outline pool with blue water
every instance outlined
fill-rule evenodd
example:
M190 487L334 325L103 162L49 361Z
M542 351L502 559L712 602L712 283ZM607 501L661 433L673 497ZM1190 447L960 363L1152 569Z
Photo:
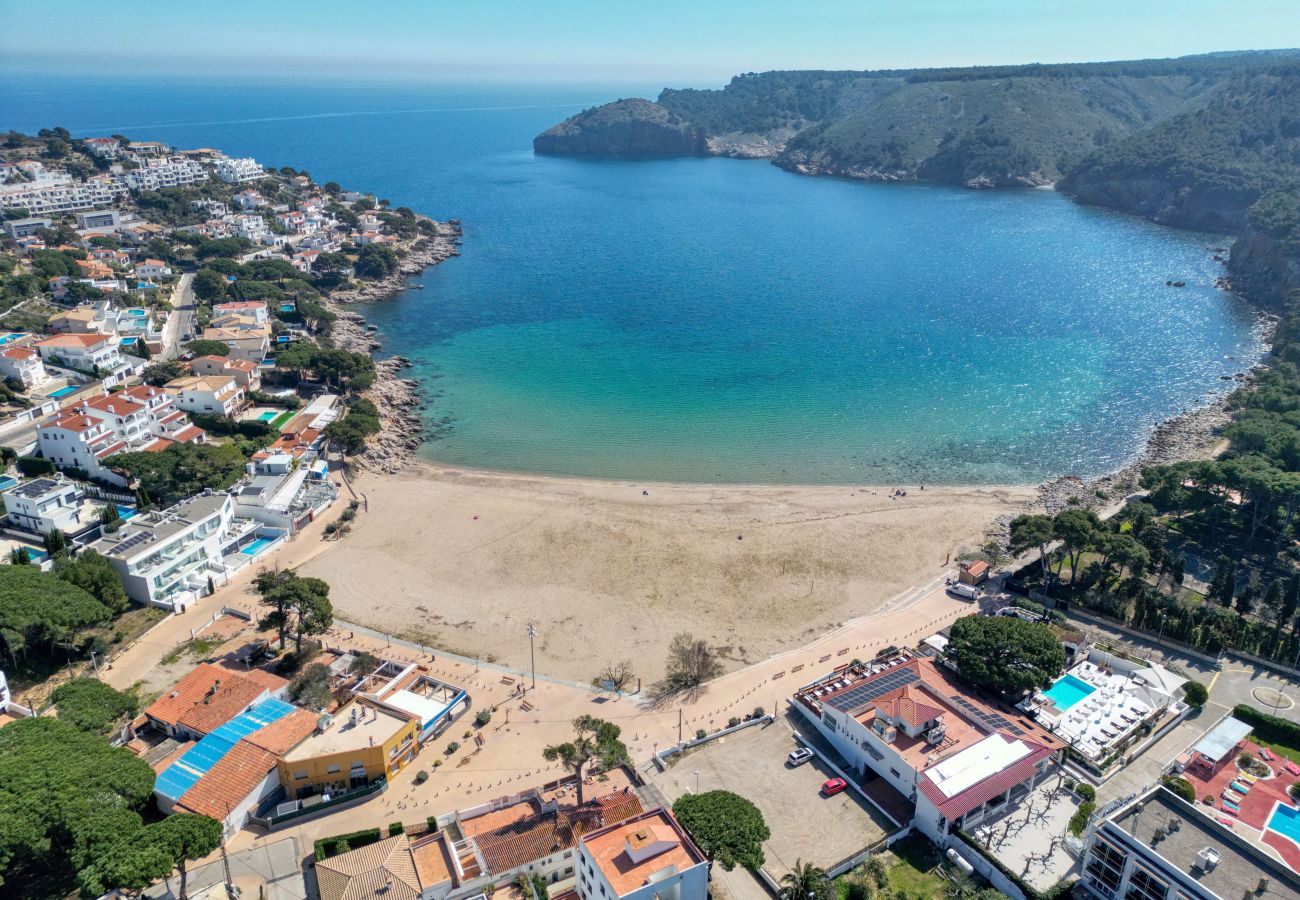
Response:
M1057 680L1048 690L1042 693L1062 712L1066 711L1087 697L1095 691L1095 687L1076 677L1068 674Z
M1300 810L1282 803L1278 803L1268 821L1266 825L1266 830L1271 830L1299 845L1300 845Z
M249 556L255 556L275 541L272 539L262 538L258 538L244 548L239 552Z
M48 396L56 399L61 398L75 392L78 388L75 386L67 386L51 393Z

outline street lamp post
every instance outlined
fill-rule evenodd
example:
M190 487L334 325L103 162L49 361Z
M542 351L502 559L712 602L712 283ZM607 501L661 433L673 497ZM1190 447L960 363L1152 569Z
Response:
M536 688L535 665L535 657L534 642L537 632L533 624L529 623L527 632L530 642L530 659L531 685L534 690Z

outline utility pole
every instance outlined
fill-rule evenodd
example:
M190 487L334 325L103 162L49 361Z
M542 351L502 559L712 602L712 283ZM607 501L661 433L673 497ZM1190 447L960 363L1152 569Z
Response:
M221 822L222 830L220 847L225 879L225 883L228 896L234 896L234 887L226 848L225 821ZM227 814L227 820L229 819L230 811L230 807L228 802L226 802Z
M530 642L531 685L534 690L536 688L535 667L535 655L534 642L537 632L533 624L530 621L527 632Z
M683 715L682 709L679 707L678 737L678 742L681 743L682 741Z

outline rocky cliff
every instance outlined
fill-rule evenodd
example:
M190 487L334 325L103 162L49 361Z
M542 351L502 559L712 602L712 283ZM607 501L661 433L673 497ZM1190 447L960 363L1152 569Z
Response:
M1232 248L1228 265L1233 285L1259 304L1281 309L1290 301L1300 300L1300 189L1271 192L1251 207L1245 226Z
M542 154L600 156L693 156L707 153L704 131L655 103L641 99L623 99L578 114L551 128L534 138L534 151Z

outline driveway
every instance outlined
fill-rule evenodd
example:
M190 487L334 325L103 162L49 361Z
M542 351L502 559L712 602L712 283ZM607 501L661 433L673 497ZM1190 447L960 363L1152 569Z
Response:
M786 765L786 755L798 746L789 727L781 719L769 725L751 727L687 753L665 772L653 771L648 777L670 803L689 791L729 790L751 800L761 811L772 835L764 845L765 868L777 880L800 860L827 868L865 848L895 830L888 820L849 790L830 798L820 795L821 784L836 775L815 759L795 769Z

